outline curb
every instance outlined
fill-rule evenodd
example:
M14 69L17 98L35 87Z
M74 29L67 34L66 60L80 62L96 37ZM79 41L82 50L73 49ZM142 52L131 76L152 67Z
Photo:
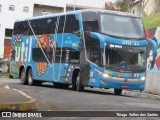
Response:
M158 100L160 100L160 95L158 95L150 94L144 91L145 92L133 91L129 91L125 90L122 95L136 96L139 97L139 96L145 98L150 98Z
M160 95L153 94L147 93L149 92L143 91L141 92L137 90L138 91L134 90L126 90L124 89L122 93L122 97L123 95L126 96L132 96L137 97L150 98L158 100L160 100ZM104 89L98 89L100 88L94 90L107 91L105 92L110 93L114 94L114 89L106 89L108 90Z
M0 111L24 111L35 110L36 108L36 100L31 97L27 95L21 91L15 89L11 89L12 90L19 92L20 94L24 96L28 99L30 99L24 102L6 102L0 103ZM7 86L6 84L4 88L6 89L10 89L9 87L8 84Z
M36 104L34 99L32 99L26 102L22 102L16 103L14 102L13 104L12 102L6 103L0 103L0 111L23 111L34 110L36 108Z

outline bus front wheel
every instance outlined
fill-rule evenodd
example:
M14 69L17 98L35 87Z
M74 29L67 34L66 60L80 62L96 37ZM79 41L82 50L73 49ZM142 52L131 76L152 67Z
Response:
M114 94L117 95L121 95L122 93L122 89L114 89Z
M77 77L76 80L76 87L77 91L81 92L82 91L84 90L84 86L82 84L81 78L82 80L81 72L79 72Z
M26 78L25 70L23 69L21 72L20 76L21 82L21 84L26 85L27 85L28 82Z

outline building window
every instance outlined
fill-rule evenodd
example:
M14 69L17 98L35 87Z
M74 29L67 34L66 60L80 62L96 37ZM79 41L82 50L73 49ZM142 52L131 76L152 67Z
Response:
M42 14L43 16L53 14L51 12L43 11Z
M13 5L9 5L9 11L15 11L15 6Z
M23 8L23 12L29 12L29 7L25 6Z
M12 37L12 29L5 29L5 37Z
M0 13L2 10L2 5L0 3Z

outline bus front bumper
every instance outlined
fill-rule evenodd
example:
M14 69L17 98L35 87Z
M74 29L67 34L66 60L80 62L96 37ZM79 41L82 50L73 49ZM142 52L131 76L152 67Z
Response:
M119 79L118 77L115 81L115 79L111 77L112 78L108 78L98 77L100 78L96 78L95 83L90 83L91 86L95 86L101 88L110 89L108 88L121 89L138 90L144 90L145 86L145 82L146 80L133 79L121 78Z

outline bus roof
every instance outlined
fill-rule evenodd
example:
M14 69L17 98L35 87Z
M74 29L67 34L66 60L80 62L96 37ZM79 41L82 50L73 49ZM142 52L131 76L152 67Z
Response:
M116 11L107 10L97 9L85 9L83 10L78 10L66 12L59 13L53 14L42 16L33 17L21 19L20 20L16 20L16 22L25 21L39 19L46 18L50 18L51 17L64 15L67 14L65 15L72 14L78 14L82 12L89 12L104 13L116 15L119 15L131 17L134 17L141 18L133 14L124 12Z

